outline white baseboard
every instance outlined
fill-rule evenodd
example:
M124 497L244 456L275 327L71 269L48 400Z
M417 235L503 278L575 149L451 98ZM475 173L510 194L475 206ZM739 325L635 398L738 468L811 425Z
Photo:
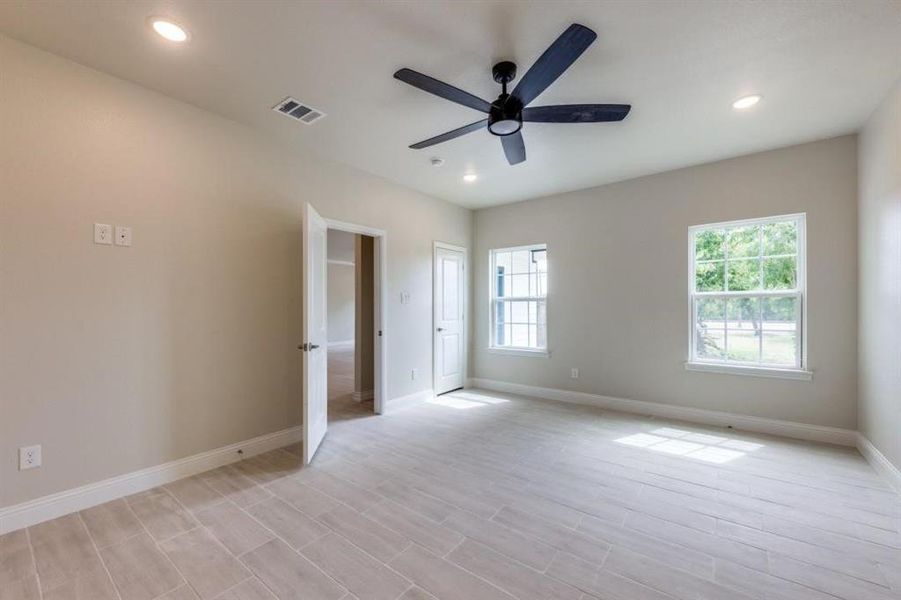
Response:
M296 443L302 439L302 426L297 426L173 461L89 484L0 509L0 535L149 489L225 465L258 454Z
M778 420L732 413L605 396L581 392L539 387L485 379L475 378L471 380L472 387L563 402L588 405L631 413L682 420L716 426L731 426L736 429L848 446L857 446L857 432L852 430Z
M332 349L350 349L355 346L355 342L354 338L349 340L327 342L327 348Z
M386 413L392 413L405 408L426 402L434 397L434 394L432 390L422 390L417 392L389 400L386 407Z
M374 390L368 390L366 391L358 392L356 391L352 392L351 396L353 401L357 402L361 402L374 399Z
M870 464L888 483L895 491L901 493L901 470L897 467L874 446L862 433L858 433L857 448Z

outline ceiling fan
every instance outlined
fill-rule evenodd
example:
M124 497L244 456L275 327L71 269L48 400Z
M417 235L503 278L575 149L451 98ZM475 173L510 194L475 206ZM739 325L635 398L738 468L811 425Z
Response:
M486 127L490 133L500 137L507 160L511 166L525 161L526 153L521 131L523 122L566 123L610 122L623 120L632 108L628 104L581 104L528 107L528 105L569 68L597 37L595 32L581 24L573 24L556 39L519 81L511 93L507 94L507 86L516 76L516 64L505 60L493 66L493 79L502 85L502 92L494 102L490 103L465 91L405 67L394 74L395 78L429 93L488 114L486 118L414 144L410 148L421 149L445 142Z

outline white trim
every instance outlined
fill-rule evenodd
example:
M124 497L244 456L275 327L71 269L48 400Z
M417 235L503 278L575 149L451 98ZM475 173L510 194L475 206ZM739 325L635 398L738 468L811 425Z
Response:
M813 371L801 369L785 369L736 364L710 362L712 363L698 362L686 362L684 366L687 371L705 372L784 379L806 381L812 381Z
M469 334L468 334L470 319L469 292L469 277L470 269L468 248L438 241L433 242L433 266L432 270L433 280L433 295L432 300L433 306L432 315L433 319L432 328L433 339L432 350L433 354L432 361L432 391L436 394L439 368L437 362L438 353L437 349L438 345L437 326L438 317L437 312L438 305L437 300L437 289L438 283L436 275L438 260L438 250L440 249L463 253L463 288L462 292L463 302L462 334L463 340L463 353L462 368L464 385L468 374L469 354Z
M488 347L485 349L487 353L494 354L516 356L520 356L546 358L550 357L550 352L546 349L536 349L524 348L504 347L495 346L493 347Z
M873 468L880 474L895 491L901 494L901 470L897 467L874 446L863 434L858 432L857 437L857 447L859 451Z
M327 347L330 349L352 349L355 345L355 339L346 340L329 342L328 341Z
M416 392L403 396L391 399L387 404L386 411L391 413L420 404L427 402L435 397L433 390L429 389Z
M256 455L302 441L302 426L296 426L162 464L92 483L0 509L0 535L162 485Z
M354 267L356 262L334 259L327 259L327 264L343 266L347 266Z
M327 228L373 237L374 266L373 299L374 308L373 331L375 348L374 355L374 386L373 411L377 414L385 414L387 401L388 364L387 355L388 339L388 304L385 300L388 288L388 239L386 230L325 218Z
M351 396L353 401L359 403L364 401L373 399L374 395L374 390L368 390L359 392L357 391L352 392Z
M588 405L631 413L681 420L710 425L732 427L736 429L848 446L855 446L857 442L857 432L852 430L751 416L732 413L605 396L566 390L538 387L499 381L475 378L471 381L474 387L488 390L534 397L561 402Z

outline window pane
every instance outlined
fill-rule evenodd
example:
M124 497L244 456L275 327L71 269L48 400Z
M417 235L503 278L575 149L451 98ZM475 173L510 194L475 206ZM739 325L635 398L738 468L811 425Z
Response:
M797 223L794 221L786 221L768 224L763 226L763 242L764 246L763 251L764 255L771 255L794 254L797 252Z
M784 366L794 366L797 364L796 357L796 333L792 332L765 332L763 335L763 351L761 363Z
M764 259L763 263L764 275L764 285L766 289L794 289L796 285L796 261L795 257L784 257L782 258L772 258Z
M529 274L520 274L518 275L514 275L508 276L509 290L508 296L517 297L525 297L529 295Z
M697 323L699 327L721 329L725 327L725 301L721 299L700 298L697 302Z
M507 278L504 274L504 271L499 267L495 276L495 291L496 297L500 298L509 295L508 288L508 282Z
M515 347L529 347L529 326L526 324L511 324L511 345Z
M733 330L746 330L757 331L760 327L760 302L758 298L730 298L727 302L727 328L730 332L730 336Z
M758 334L754 331L740 330L734 331L730 330L728 334L727 345L727 359L732 361L747 362L758 362L760 354L760 339Z
M503 269L504 273L509 273L511 266L511 252L497 252L495 255L495 264L498 269Z
M724 259L724 254L725 230L709 230L696 233L695 238L695 259L699 261L705 260Z
M695 283L697 291L725 291L724 270L724 262L712 262L697 264L696 269L696 279Z
M696 334L696 342L697 346L696 350L698 358L707 359L722 359L725 355L725 333L723 330L709 329L699 327Z
M730 259L740 257L757 257L760 253L760 227L755 225L729 229L727 235L728 257Z
M512 254L512 274L528 274L530 269L531 261L531 254L529 250L513 251Z
M525 301L518 301L516 302L510 302L511 308L511 314L510 323L528 323L529 321L528 308L529 302Z
M797 312L798 298L794 297L785 297L783 298L767 298L762 300L763 310L763 329L770 331L795 331L797 327Z
M750 259L746 260L728 260L728 291L751 291L760 289L760 261L755 259Z

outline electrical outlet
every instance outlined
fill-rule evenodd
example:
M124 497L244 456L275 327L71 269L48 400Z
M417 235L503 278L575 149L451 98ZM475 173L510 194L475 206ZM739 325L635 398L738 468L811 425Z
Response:
M401 304L409 304L410 300L410 293L406 291L402 291L401 294Z
M416 380L417 376L417 368L416 370L415 368L411 370L411 378L412 380Z
M40 467L42 463L41 449L41 445L35 445L33 446L23 447L19 448L19 470L25 470Z
M100 223L94 223L94 244L111 245L113 242L113 233L111 225Z
M574 379L579 379L579 369L577 368L572 368L571 371L571 378Z
M132 231L131 227L123 226L115 226L115 244L118 246L132 246Z

